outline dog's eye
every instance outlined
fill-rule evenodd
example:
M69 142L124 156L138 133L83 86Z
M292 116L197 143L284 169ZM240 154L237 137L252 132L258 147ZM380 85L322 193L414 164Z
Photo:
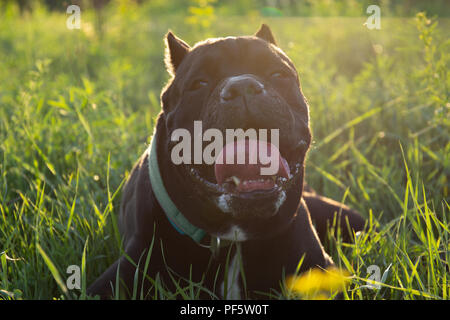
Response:
M271 78L283 78L287 77L287 76L286 72L282 71L275 71L277 72L273 72L271 75Z
M192 91L197 90L208 85L208 82L206 80L202 80L200 79L192 82L190 88L188 88Z

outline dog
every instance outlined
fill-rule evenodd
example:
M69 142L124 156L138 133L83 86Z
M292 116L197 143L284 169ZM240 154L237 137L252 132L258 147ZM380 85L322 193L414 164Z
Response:
M322 246L330 225L340 229L345 241L350 241L355 233L364 229L365 221L359 214L340 203L318 195L304 183L305 157L311 143L309 120L309 106L300 86L299 77L293 63L278 46L269 27L264 23L254 35L208 39L192 47L169 31L165 37L166 49L165 64L172 77L161 93L162 109L157 120L151 144L131 171L123 192L119 218L119 228L123 238L124 254L99 277L88 289L89 295L110 298L115 293L118 276L122 294L126 297L130 296L136 284L148 294L147 298L155 298L155 283L163 283L169 292L193 281L202 285L198 298L216 297L225 299L260 298L262 292L279 291L284 276L317 267L324 268L332 266L333 262ZM278 170L270 176L263 176L253 169L261 169L263 165L243 166L214 163L187 163L175 164L172 158L176 144L172 134L178 129L194 135L196 121L201 121L204 130L211 129L223 134L228 129L278 129L279 139L278 148L270 142L258 145L279 160ZM249 139L240 146L236 143L228 144L221 151L236 149L249 153Z

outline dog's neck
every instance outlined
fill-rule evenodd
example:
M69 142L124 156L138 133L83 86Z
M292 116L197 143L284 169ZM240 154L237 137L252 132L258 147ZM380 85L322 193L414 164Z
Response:
M157 142L156 131L152 138L151 144L148 150L148 158L149 156L148 164L150 180L154 194L172 226L181 234L185 234L192 238L195 242L199 243L204 237L206 233L205 231L191 224L177 207L170 197L164 185L161 175L158 162L157 151Z

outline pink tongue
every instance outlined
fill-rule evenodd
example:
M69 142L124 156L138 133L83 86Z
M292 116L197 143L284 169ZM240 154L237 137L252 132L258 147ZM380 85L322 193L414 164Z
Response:
M237 189L240 191L249 191L259 189L269 189L273 187L274 183L270 175L260 173L262 168L275 168L275 175L283 177L288 179L290 174L289 167L286 160L281 155L277 147L271 143L254 140L240 140L228 144L224 147L216 158L215 169L215 175L218 184L221 184L229 178L233 176L237 177L241 182ZM270 163L270 161L275 161L275 163Z

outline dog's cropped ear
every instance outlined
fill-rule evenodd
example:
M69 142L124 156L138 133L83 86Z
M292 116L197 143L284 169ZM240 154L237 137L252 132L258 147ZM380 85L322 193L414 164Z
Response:
M170 30L165 37L166 48L165 51L165 62L168 72L174 75L176 71L183 59L189 51L190 49L189 45L179 38L174 35Z
M264 24L262 24L260 28L255 34L255 36L260 38L266 41L275 45L277 45L277 44L271 30L270 29L268 25Z

